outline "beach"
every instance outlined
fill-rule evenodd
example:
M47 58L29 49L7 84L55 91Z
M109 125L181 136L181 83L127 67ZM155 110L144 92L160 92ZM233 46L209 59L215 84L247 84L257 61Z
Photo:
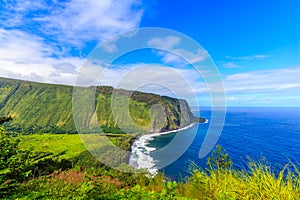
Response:
M157 148L149 147L147 146L151 140L161 135L169 134L179 132L190 128L195 125L197 124L195 123L190 124L190 125L183 127L179 129L163 132L140 135L132 142L131 149L131 154L128 161L129 165L133 166L138 169L147 169L147 170L150 174L154 175L159 171L156 167L156 161L150 156L150 152L157 150L155 149ZM206 122L207 124L207 119Z

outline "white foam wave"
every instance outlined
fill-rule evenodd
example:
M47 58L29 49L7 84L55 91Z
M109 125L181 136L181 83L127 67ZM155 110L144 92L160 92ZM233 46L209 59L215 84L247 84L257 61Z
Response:
M152 175L153 175L157 174L158 170L156 166L157 161L153 159L150 155L150 152L154 151L157 149L152 147L148 147L149 141L153 140L155 136L156 137L161 135L168 134L185 130L190 128L195 125L194 123L180 129L164 132L148 134L143 135L136 139L133 144L131 148L131 155L129 159L129 165L133 166L138 169L147 169L148 172Z

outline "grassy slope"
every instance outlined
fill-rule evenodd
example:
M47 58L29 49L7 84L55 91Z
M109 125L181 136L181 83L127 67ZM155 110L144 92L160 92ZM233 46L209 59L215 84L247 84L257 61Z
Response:
M27 129L34 126L47 127L62 127L66 130L74 130L74 123L72 119L72 111L71 96L72 88L68 86L44 84L0 78L0 90L5 91L0 93L0 111L3 116L11 115L14 119L14 124L17 124L23 128Z
M11 125L14 129L28 133L45 132L56 132L60 133L76 131L72 114L72 92L73 88L70 86L47 84L24 81L0 78L0 115L6 116L11 115L14 119ZM194 121L200 120L193 116L186 101L157 95L139 92L134 92L129 103L129 113L122 112L127 108L121 105L119 106L115 117L112 113L111 102L113 87L97 87L96 98L96 112L85 122L88 124L100 124L105 132L113 132L115 133L122 132L119 128L115 119L118 118L118 124L122 124L126 131L137 132L161 131L175 129L185 126ZM119 94L117 97L121 103L130 91L122 90L116 90ZM152 107L159 104L165 111L167 115L163 115ZM131 118L137 126L133 126L129 119Z
M66 152L58 157L60 158L58 159L69 159L80 154L81 153L86 150L86 149L80 138L78 134L34 134L26 136L21 136L22 141L20 145L21 148L24 149L32 150L36 152L42 152L46 153L59 154L63 152ZM89 136L95 138L102 137L104 137L94 134Z

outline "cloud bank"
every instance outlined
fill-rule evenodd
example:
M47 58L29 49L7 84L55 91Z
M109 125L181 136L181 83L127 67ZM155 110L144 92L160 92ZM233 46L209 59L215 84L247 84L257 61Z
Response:
M0 2L0 13L1 11L0 24L0 76L4 77L54 83L73 84L77 72L84 60L85 56L91 49L87 49L93 47L107 38L126 30L138 27L143 13L143 10L139 1L133 0L125 0L121 2L113 0L103 0L99 1L89 0L49 1L39 0L35 1L19 0L8 0Z

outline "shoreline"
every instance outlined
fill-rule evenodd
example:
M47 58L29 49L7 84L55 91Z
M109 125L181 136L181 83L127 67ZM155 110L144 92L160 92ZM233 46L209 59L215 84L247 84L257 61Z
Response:
M190 128L197 124L208 123L208 121L206 118L205 122L193 123L190 124L181 128L163 132L153 133L142 134L135 137L130 143L130 153L126 161L128 165L132 166L137 169L141 169L146 168L149 173L153 175L155 175L158 171L159 170L155 168L154 159L150 156L150 152L156 150L155 148L147 147L150 141L159 136L173 133L178 132L189 129ZM143 151L140 151L141 148L143 148Z
M157 136L161 135L168 134L180 131L185 130L191 127L196 124L198 123L192 123L188 125L178 129L170 130L161 132L151 133L142 134L137 136L136 138L138 139L140 137L145 136L149 136L149 135L153 136Z
M206 118L204 122L195 122L181 128L167 131L155 133L150 133L142 134L138 135L131 140L130 143L130 147L132 147L132 144L141 137L144 136L150 135L153 136L157 136L161 135L168 134L176 132L185 130L189 128L190 128L196 124L204 124L208 123L208 121Z

